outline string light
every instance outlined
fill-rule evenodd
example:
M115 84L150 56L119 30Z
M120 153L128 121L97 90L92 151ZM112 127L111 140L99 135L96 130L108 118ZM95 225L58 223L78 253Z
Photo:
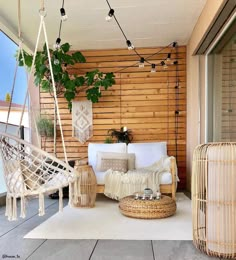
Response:
M144 66L144 58L142 57L141 56L135 48L131 41L129 40L128 39L125 33L115 15L115 11L111 6L108 0L106 0L107 4L108 4L109 10L107 17L106 15L106 20L109 21L114 17L115 20L119 28L123 35L126 40L126 45L127 43L128 50L134 50L137 55L140 59L140 61L131 66L127 66L130 67L131 67L137 64L138 64L139 68L143 68ZM167 63L170 63L171 59L171 52L167 54L167 58L162 61L161 64L163 67L163 69L167 69L168 67ZM152 72L156 72L156 65L151 63L147 60L147 59L161 52L160 49L159 51L147 57L146 57L145 61L152 66L151 71ZM168 47L176 48L177 44L177 42L174 42L167 46ZM163 47L162 51L164 49ZM120 71L124 69L119 70ZM174 64L173 62L172 64ZM155 65L155 67L153 66Z
M173 43L172 47L175 48L176 48L177 44L177 42L173 42Z
M164 61L161 61L161 66L164 68L162 69L167 69L168 67Z
M67 17L64 7L64 0L62 0L62 7L60 9L61 19L59 27L58 39L57 37L55 44L54 43L53 47L55 50L60 49L61 45L60 46L61 41L61 37L60 39L61 34L62 22L67 20L68 19L68 15ZM57 61L55 59L54 64L57 65ZM57 58L58 62L60 61Z
M56 40L56 41L53 47L54 47L55 50L60 48L61 39L58 37Z
M56 59L58 58L54 59L54 65L59 65L60 63L58 59Z
M153 64L151 66L151 72L154 73L156 72L156 66L157 65Z
M139 68L143 68L144 67L144 63L145 59L142 57L141 56L139 64Z
M61 19L62 21L66 21L68 18L67 14L66 13L64 8L62 7L60 10L61 15Z
M114 15L114 9L110 9L108 14L105 19L107 20L105 21L109 21L108 22L112 20L112 18Z
M168 53L166 60L167 61L169 62L171 59L171 53Z
M127 39L126 43L128 47L128 50L133 50L134 48L134 46L129 39L128 41Z

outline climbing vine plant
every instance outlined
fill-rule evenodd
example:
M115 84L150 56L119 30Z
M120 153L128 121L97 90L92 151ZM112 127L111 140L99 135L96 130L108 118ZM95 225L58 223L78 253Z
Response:
M82 53L78 51L76 52L70 52L70 43L65 43L58 48L54 50L50 49L49 51L51 56L52 66L57 96L61 95L63 94L68 103L68 107L71 111L72 105L72 100L75 98L76 94L83 90L86 90L87 99L92 101L94 103L98 102L102 94L100 90L102 87L106 90L114 84L115 82L113 73L105 73L101 72L97 69L92 71L86 72L84 76L70 75L67 69L68 65L73 65L77 63L85 63L86 60ZM34 71L34 75L35 79L34 82L36 86L40 86L44 91L50 92L53 97L52 80L50 70L48 57L47 53L46 44L44 44L42 51L38 51L35 58ZM25 52L24 53L24 62L22 54L19 55L19 65L23 66L25 60L25 64L28 68L32 68L33 56Z

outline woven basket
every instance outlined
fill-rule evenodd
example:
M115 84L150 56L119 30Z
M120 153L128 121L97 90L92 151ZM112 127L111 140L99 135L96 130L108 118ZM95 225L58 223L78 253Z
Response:
M176 205L175 201L171 198L167 196L162 195L160 200L139 200L141 199L136 200L133 196L129 196L124 198L120 200L119 204L119 208L122 214L129 217L145 219L165 218L175 214L176 210Z

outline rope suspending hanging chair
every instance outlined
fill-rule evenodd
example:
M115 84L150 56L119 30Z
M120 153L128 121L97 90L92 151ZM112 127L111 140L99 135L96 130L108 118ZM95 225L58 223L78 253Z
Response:
M57 98L55 94L55 104L57 108L57 114L61 135L65 160L65 163L54 156L23 140L18 137L6 133L11 106L18 64L17 64L13 82L12 93L7 118L5 132L0 132L0 153L2 158L5 181L7 186L6 209L6 215L9 220L17 220L17 198L21 198L21 212L20 217L24 218L26 214L25 203L27 197L38 195L39 199L39 216L44 215L44 195L52 193L59 190L59 211L62 211L63 207L63 195L62 188L69 185L69 205L71 205L78 202L77 191L77 179L75 170L68 163L65 146L59 111ZM24 113L27 96L30 96L29 89L29 84L34 65L40 36L42 29L43 29L46 44L54 94L56 93L55 85L51 63L46 30L44 21L45 13L44 4L42 0L40 12L40 17L41 17L36 45L31 69L28 81L27 92L23 109L22 114ZM18 0L18 14L19 40L21 36L20 27L20 0ZM20 39L18 55L21 53L23 57L22 43ZM20 120L19 129L22 122L23 115ZM35 127L36 131L37 133L37 127Z

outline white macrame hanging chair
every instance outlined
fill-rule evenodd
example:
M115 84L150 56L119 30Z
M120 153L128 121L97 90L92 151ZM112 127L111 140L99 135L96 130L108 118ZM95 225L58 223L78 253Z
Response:
M39 216L45 215L44 204L44 195L59 191L59 211L62 211L63 207L63 195L62 188L69 185L69 205L71 205L78 202L77 185L77 179L75 170L68 163L60 117L58 104L49 51L46 29L44 21L45 13L44 6L42 6L40 10L40 17L41 17L38 35L30 74L29 75L27 92L21 117L20 124L21 125L27 97L29 95L29 84L33 69L41 31L43 29L49 59L49 63L55 99L55 103L62 141L64 151L65 163L54 156L23 140L18 137L6 133L7 129L12 100L10 101L5 132L0 132L0 153L2 158L4 175L7 189L6 204L6 215L9 220L17 220L17 199L20 198L21 212L20 217L25 218L26 214L26 198L28 197L37 195L39 199ZM20 27L20 10L20 0L18 0L18 17L19 29ZM21 53L24 61L22 43L20 40L18 55ZM17 63L15 72L11 98L12 99L14 88L18 64ZM19 30L19 39L20 37L20 28ZM37 133L37 127L35 127L36 131ZM35 119L33 117L35 125Z

